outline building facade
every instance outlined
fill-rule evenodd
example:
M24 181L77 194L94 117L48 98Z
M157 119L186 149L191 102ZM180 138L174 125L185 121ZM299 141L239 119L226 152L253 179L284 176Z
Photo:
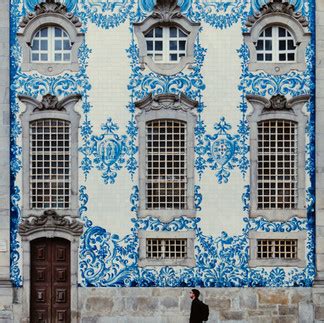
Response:
M324 322L324 135L322 128L324 121L324 0L178 0L115 0L3 0L0 5L1 111L1 139L0 314L1 322L187 322L190 310L189 290L194 287L201 289L203 299L210 307L210 322Z

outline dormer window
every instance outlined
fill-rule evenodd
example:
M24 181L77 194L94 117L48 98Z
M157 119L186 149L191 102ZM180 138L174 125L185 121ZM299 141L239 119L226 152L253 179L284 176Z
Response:
M306 68L306 48L310 40L310 33L308 29L308 21L301 14L294 11L294 6L288 2L282 2L279 0L274 0L263 6L258 12L248 18L246 25L248 27L248 31L244 33L244 40L249 49L249 67L250 71L255 71L262 70L270 74L279 75L286 73L292 70L304 71Z
M175 27L157 27L152 29L147 33L145 35L147 50L147 55L152 58L155 63L178 63L182 57L186 56L186 47L187 39L188 35L183 31L179 28Z
M135 33L138 39L140 60L142 68L148 67L154 72L165 75L173 75L181 71L187 66L194 63L194 45L200 24L192 22L180 13L180 8L175 0L157 0L153 13L143 21L139 23L134 23Z
M257 61L262 62L296 62L296 43L294 38L287 28L276 26L271 26L264 29L261 33L256 44Z
M70 39L66 31L59 27L49 26L51 27L45 27L36 32L35 36L33 38L31 46L31 62L41 62L45 63L50 62L71 62L71 48L72 48Z

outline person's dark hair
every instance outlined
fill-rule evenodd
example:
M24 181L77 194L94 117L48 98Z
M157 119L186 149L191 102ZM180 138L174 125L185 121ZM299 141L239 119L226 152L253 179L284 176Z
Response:
M200 294L199 290L195 289L192 289L192 291L196 298L198 299Z

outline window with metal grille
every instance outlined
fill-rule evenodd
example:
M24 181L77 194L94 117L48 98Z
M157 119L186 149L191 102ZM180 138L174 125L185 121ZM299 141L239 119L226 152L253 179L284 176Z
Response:
M153 61L159 63L176 63L180 61L180 58L186 55L186 49L187 39L188 35L180 29L176 27L157 27L152 29L147 33L145 35L147 51L148 56L152 57Z
M54 27L52 26L43 28L38 31L33 38L31 46L31 61L34 62L46 63L51 62L55 62L57 63L62 62L66 63L71 61L71 43L70 39L68 35L63 29L59 27Z
M257 258L260 259L297 259L297 251L298 239L257 239Z
M180 259L187 258L187 239L152 239L150 238L146 240L146 257L149 259Z
M71 136L70 122L56 119L42 119L30 123L30 204L31 208L52 208L54 209L69 208L70 204L70 195L71 175L70 162L71 164L70 149L71 144L70 140Z
M289 31L285 28L277 26L268 27L262 31L258 39L256 46L257 57L257 61L272 62L295 62L296 58L296 49L295 40Z
M146 122L146 209L187 209L187 158L186 135L186 123L179 120L157 120Z
M297 181L298 165L297 138L297 123L292 121L282 120L267 120L258 123L258 146L257 169L257 193L258 191L257 204L259 209L293 209L297 207L297 195L298 185Z

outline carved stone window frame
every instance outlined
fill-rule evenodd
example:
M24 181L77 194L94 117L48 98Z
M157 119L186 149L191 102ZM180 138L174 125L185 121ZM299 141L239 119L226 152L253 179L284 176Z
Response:
M64 215L60 216L55 211L47 210L40 216L30 215L29 219L23 218L19 226L19 231L22 241L22 273L23 277L22 300L22 317L26 318L26 322L30 320L30 302L31 274L31 241L40 238L61 238L70 241L71 247L71 252L70 256L71 264L71 274L70 278L71 284L71 323L77 323L78 301L78 287L79 255L78 251L79 245L79 239L83 229L83 223L78 219L74 219Z
M138 41L140 61L143 69L146 65L154 72L165 75L173 75L183 70L186 66L194 63L194 44L200 27L200 23L194 23L180 13L180 8L177 4L177 1L163 0L157 0L157 3L152 14L140 23L134 23L134 29ZM174 26L181 29L188 34L186 48L186 56L182 57L178 63L155 63L152 58L147 55L147 50L145 36L146 33L153 28L158 26L165 27L170 27Z
M142 110L136 117L139 133L139 203L138 216L141 218L152 216L158 218L162 221L167 222L179 216L196 217L196 212L194 202L194 140L195 142L194 132L197 116L191 111L197 107L198 102L190 99L183 94L179 95L171 94L162 94L153 96L151 94L142 100L135 103L136 108ZM167 119L184 121L187 125L187 201L188 209L158 210L150 210L146 209L146 134L146 123L157 119Z
M302 268L306 266L306 243L307 235L306 231L292 232L267 232L249 231L249 240L250 244L249 251L249 267L298 267ZM296 239L298 244L297 249L297 259L257 259L257 240L259 239Z
M172 232L168 231L145 231L141 230L138 232L139 242L139 256L138 265L139 267L154 266L179 266L194 267L196 263L195 259L194 248L195 241L196 235L193 230ZM187 239L187 258L181 259L148 259L146 256L146 241L151 238L156 239Z
M58 215L66 215L77 218L79 209L78 200L78 130L80 118L80 114L74 110L75 105L81 98L80 94L74 95L70 95L58 101L57 97L48 94L43 97L41 102L29 96L19 96L20 101L26 105L26 109L20 116L22 124L22 139L23 145L22 150L23 178L22 197L23 195L22 208L22 217L28 217L31 215L39 216L43 213L44 209L30 209L30 136L30 122L47 119L56 119L70 122L71 130L71 190L70 209L55 209Z
M281 95L274 96L269 100L264 97L253 95L247 95L247 99L252 105L253 109L252 113L248 115L248 119L250 130L250 207L250 217L254 218L260 216L264 217L270 221L284 221L289 220L292 216L296 216L304 218L307 216L306 201L305 192L306 188L305 179L305 135L307 121L307 117L302 110L305 104L309 99L309 95L303 95L295 97L287 101L285 97ZM258 155L258 122L268 120L279 120L285 120L297 122L298 158L298 182L297 186L298 198L296 209L258 209L257 204L257 175L258 167L257 163Z
M53 0L46 0L46 2L38 4L35 8L35 13L28 13L28 15L22 18L20 25L20 29L17 34L19 42L22 48L22 59L21 68L23 72L27 72L35 70L42 74L51 76L59 74L67 70L74 72L79 71L78 51L85 35L80 31L81 23L78 18L71 13L68 13L65 6L60 3ZM66 63L62 62L58 63L52 62L31 62L31 49L30 47L34 36L40 28L56 26L65 30L69 36L72 45L71 52L71 61Z
M243 33L244 37L244 41L247 45L250 53L249 68L250 71L255 71L262 70L270 74L279 75L286 73L292 70L304 71L306 68L306 48L310 40L311 33L308 30L308 21L299 13L294 12L294 6L286 2L281 3L281 0L271 0L268 4L263 6L260 11L249 17L246 25L249 29L248 32ZM296 58L295 62L263 62L257 61L256 44L260 34L264 29L272 26L279 26L287 29L295 39L296 47Z

